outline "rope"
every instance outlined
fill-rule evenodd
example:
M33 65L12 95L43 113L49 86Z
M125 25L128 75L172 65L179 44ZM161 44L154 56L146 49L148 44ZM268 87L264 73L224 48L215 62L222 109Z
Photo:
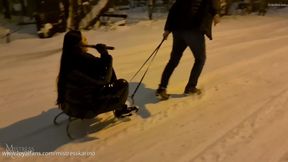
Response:
M148 65L143 75L140 80L140 81L136 87L134 91L130 97L132 101L132 106L134 103L134 97L138 90L147 73L148 72L150 67L152 64L152 63L154 60L161 46L165 40L164 38L163 38L159 45L156 48L148 58L139 69L133 76L130 80L130 82L135 78L142 69L147 63L150 59L151 59L151 60Z

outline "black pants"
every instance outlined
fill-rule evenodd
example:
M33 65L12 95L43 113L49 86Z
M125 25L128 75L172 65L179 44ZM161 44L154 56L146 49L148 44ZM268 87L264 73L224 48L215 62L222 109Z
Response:
M98 95L92 98L93 94L94 88L92 87L88 89L87 88L83 90L82 88L71 86L66 91L66 101L60 104L61 109L68 115L72 117L81 118L92 118L100 114L115 110L120 110L127 105L125 103L127 99L128 95L128 87L129 85L127 81L123 79L120 79L115 81L109 85L105 86L104 90L102 91L100 96Z
M196 31L178 31L172 32L173 36L173 46L171 54L170 59L163 72L160 85L159 86L163 88L167 88L169 80L175 68L177 67L185 49L189 47L192 52L194 56L195 60L193 67L190 74L189 80L186 86L187 89L192 88L197 86L198 80L199 77L202 71L206 58L205 39L203 34L199 31L194 30Z
M114 110L121 110L125 104L126 101L128 97L129 89L129 85L127 81L123 79L119 79L106 86L102 92L101 98L99 98L99 101L102 103L95 107L99 114Z

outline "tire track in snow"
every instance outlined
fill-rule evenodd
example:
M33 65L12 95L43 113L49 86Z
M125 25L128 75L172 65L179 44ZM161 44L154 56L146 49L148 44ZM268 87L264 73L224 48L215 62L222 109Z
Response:
M104 130L93 135L93 134L89 135L94 137L98 136L104 140L98 141L100 147L96 150L101 150L106 148L108 146L126 137L129 135L134 134L131 132L144 132L160 125L166 122L171 118L174 118L183 113L186 112L187 107L191 107L195 106L200 103L201 103L203 95L199 95L201 96L188 96L189 100L196 100L197 98L197 102L192 102L192 103L187 101L187 98L175 99L177 100L164 101L161 103L162 105L156 113L154 110L152 116L148 118L143 120L136 116L132 116L130 121L127 123L124 122L119 124L120 125L113 126L113 129L110 129ZM101 136L103 132L104 136ZM167 105L168 106L163 106L163 105Z
M288 162L288 152L286 153L282 156L278 162Z
M283 114L286 110L285 105L288 105L288 89L285 89L278 94L272 97L261 105L257 110L242 121L235 127L233 128L220 138L213 143L200 153L192 159L188 161L193 162L218 162L223 161L234 154L239 150L243 148L243 144L244 146L253 140L256 133L257 132L261 131L261 129L265 129L265 125L270 123L277 119L278 119L279 115Z

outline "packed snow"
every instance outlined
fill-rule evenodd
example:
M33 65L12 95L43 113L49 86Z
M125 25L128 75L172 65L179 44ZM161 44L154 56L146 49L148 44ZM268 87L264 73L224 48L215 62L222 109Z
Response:
M214 41L206 40L207 46L207 62L198 83L204 94L193 96L182 96L194 60L190 50L186 50L182 60L170 79L168 91L172 96L168 101L158 101L154 94L159 83L162 72L169 58L172 41L171 36L164 42L138 92L135 97L135 103L140 107L140 111L132 116L129 121L115 122L112 112L103 114L92 120L75 121L69 131L78 138L71 141L67 136L65 130L67 122L67 116L61 116L62 125L57 126L53 125L53 119L60 111L55 104L56 96L56 79L58 72L64 34L58 34L49 39L39 39L33 26L26 26L12 34L10 43L0 42L0 161L10 162L47 161L54 161L141 162L278 162L288 162L288 83L288 54L288 9L272 10L265 16L252 15L223 17L221 23L214 28ZM141 75L131 81L129 80L145 61L161 41L165 17L160 16L152 21L143 19L139 21L134 19L125 26L120 26L112 29L102 28L97 30L83 31L91 44L102 43L113 46L117 49L110 52L114 59L114 65L118 78L124 78L130 81L130 93L134 90L140 79ZM4 152L13 148L17 151L48 152L94 152L93 156L69 156L65 155L35 156L4 156ZM91 49L90 53L99 56L95 50Z

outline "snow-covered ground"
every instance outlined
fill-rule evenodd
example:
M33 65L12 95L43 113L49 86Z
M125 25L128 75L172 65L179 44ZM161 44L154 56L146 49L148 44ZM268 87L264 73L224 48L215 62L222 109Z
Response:
M102 114L97 119L74 123L71 128L72 135L80 137L76 140L69 140L65 132L65 122L59 126L52 125L53 116L60 112L55 105L56 95L56 79L59 68L59 62L64 33L49 39L40 39L35 35L19 31L12 36L12 42L8 44L0 43L0 117L0 161L15 161L20 162L27 161L90 161L109 162L113 161L122 162L210 162L288 162L288 83L288 54L288 10L284 9L278 12L272 11L265 16L238 16L224 17L219 25L214 28L214 41L207 41L207 61L198 86L205 92L200 96L193 96L183 97L182 93L193 63L193 58L191 52L187 50L171 79L168 90L172 95L171 99L160 102L155 98L154 93L158 85L162 71L168 60L172 42L171 36L162 46L135 98L140 110L137 115L132 116L130 121L118 123L111 127L100 129L113 122L111 113ZM114 65L119 78L125 78L129 80L155 48L161 41L165 19L159 19L152 21L145 20L127 26L119 27L115 30L109 31L105 29L84 32L90 43L105 43L117 48L110 53L114 56ZM2 153L12 148L18 150L29 150L37 152L95 152L94 156L49 156L5 157ZM130 91L134 89L140 77L130 82ZM97 55L92 49L90 52ZM90 132L89 136L84 134Z

